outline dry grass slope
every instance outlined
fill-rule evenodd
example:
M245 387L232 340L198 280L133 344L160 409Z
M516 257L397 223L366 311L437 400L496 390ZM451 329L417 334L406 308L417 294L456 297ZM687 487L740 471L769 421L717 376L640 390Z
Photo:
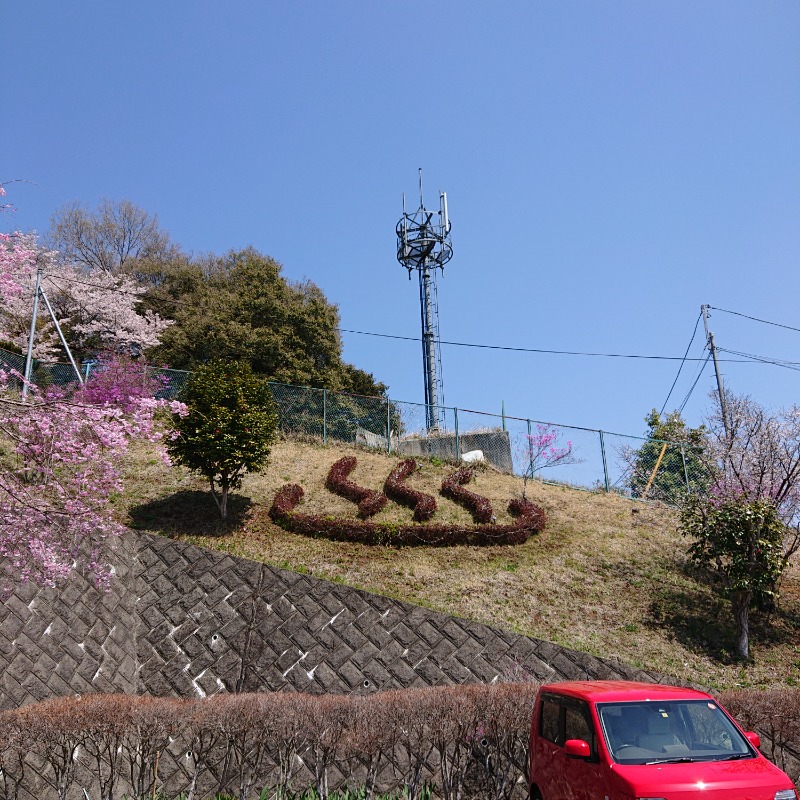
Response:
M130 457L126 494L119 499L119 512L130 526L401 599L450 614L469 618L714 687L800 685L800 566L796 559L785 576L780 610L769 615L756 614L752 625L754 664L743 666L730 660L733 632L728 607L712 593L707 576L694 573L686 564L686 542L676 530L676 515L671 509L634 502L621 497L534 482L528 497L545 508L549 517L546 530L519 547L392 548L330 542L289 533L274 525L266 515L276 490L283 483L296 482L303 486L306 496L298 511L322 515L356 517L358 506L324 488L330 464L348 453L359 458L350 480L377 491L398 458L345 446L283 441L276 445L265 473L246 477L241 493L230 500L232 519L223 527L204 483L181 469L166 467L154 453L143 448ZM438 509L432 521L472 524L469 512L438 494L442 479L454 466L423 460L410 485L436 496ZM491 499L499 524L512 521L505 510L509 499L522 493L521 480L484 467L468 488ZM410 523L412 511L391 503L372 519L381 522Z

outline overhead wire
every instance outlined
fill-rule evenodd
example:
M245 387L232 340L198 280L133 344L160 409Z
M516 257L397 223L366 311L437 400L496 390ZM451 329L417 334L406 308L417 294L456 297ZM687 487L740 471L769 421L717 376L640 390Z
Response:
M700 367L696 377L679 408L679 413L682 413L701 377L711 357L711 353L709 352Z
M441 340L440 344L451 346L514 352L593 357L669 361L681 361L678 373L665 402L664 407L668 401L683 367L686 362L706 362L707 358L689 358L688 352L694 339L699 323L699 316L689 346L683 357L642 354L616 353L608 353L588 351L574 351L494 345L477 343ZM73 277L44 273L55 285L56 281L83 285L142 299L141 293L116 287L111 287L87 280ZM781 366L794 365L800 366L800 362L790 362L717 348L722 352L741 357L718 360L730 363L748 363L754 361ZM397 340L420 342L422 337L406 336L339 328L339 332ZM182 306L193 306L197 304L168 297L156 298L156 300Z
M767 356L763 356L722 348L717 348L719 352L723 352L734 355L745 357L748 359L781 367L798 371L800 371L800 362L785 360Z
M88 286L119 294L135 297L141 300L143 296L141 292L126 290L119 287L112 287L83 279L71 277L63 275L55 275L45 272L42 274L57 286L57 281ZM169 297L154 297L150 298L159 302L167 302L174 305L187 306L196 306L197 304L179 300Z
M800 328L795 327L784 324L766 320L739 312L708 305L707 308L738 316L754 321L798 332L800 332Z
M679 366L678 371L667 396L661 409L659 416L663 414L668 402L680 376L687 359L689 352L694 341L702 314L700 312L696 320L692 336Z
M441 344L445 345L516 352L522 352L546 354L635 359L654 360L680 361L684 360L698 362L704 360L700 358L684 358L677 356L667 356L636 354L589 352L518 347L440 340ZM362 331L340 328L340 332L416 342L420 341L420 337L404 336ZM721 360L737 363L746 363L749 359L723 359Z

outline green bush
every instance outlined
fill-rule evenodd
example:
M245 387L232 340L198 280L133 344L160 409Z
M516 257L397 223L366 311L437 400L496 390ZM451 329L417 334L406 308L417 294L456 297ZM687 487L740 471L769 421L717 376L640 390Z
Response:
M173 416L174 430L167 443L167 450L173 461L205 476L209 481L212 494L224 520L227 515L227 499L229 490L240 488L244 473L260 470L266 463L278 424L277 412L267 382L254 374L248 363L214 361L196 370L179 393L178 399L188 406L188 414Z

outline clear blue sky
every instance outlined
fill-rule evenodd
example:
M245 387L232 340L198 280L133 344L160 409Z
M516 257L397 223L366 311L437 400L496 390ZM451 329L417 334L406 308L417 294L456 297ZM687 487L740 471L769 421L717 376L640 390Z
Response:
M46 231L51 212L70 200L130 199L154 214L182 247L197 253L252 246L281 260L290 279L311 278L339 306L344 329L419 337L418 290L395 260L394 227L401 213L401 192L416 198L418 166L423 168L427 200L448 191L455 255L439 284L441 339L528 348L683 356L702 302L797 326L800 241L800 5L796 0L467 2L263 2L44 0L4 4L0 42L2 105L0 180L22 178L31 182L10 186L17 228ZM508 414L640 434L645 412L664 403L678 363L473 350L442 345L446 404ZM345 358L387 383L394 399L422 401L421 345L343 333ZM710 322L721 347L800 361L800 335L715 311ZM798 401L799 372L766 365L726 363L723 370L730 386L775 407ZM689 422L698 423L714 383L708 367L685 409ZM670 408L682 402L696 373L694 365L681 376ZM702 325L690 355L702 356Z

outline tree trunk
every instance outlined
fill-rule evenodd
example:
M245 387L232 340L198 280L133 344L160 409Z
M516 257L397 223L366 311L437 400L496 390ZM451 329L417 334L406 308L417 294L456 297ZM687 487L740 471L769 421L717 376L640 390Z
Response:
M748 590L738 590L731 593L731 601L734 618L736 626L736 654L738 658L744 661L749 660L749 610L752 597L752 592Z
M212 476L210 479L210 485L212 496L220 512L222 520L225 520L227 516L227 503L229 487L229 483L226 479L220 482L220 492L218 498L215 486L215 480Z

